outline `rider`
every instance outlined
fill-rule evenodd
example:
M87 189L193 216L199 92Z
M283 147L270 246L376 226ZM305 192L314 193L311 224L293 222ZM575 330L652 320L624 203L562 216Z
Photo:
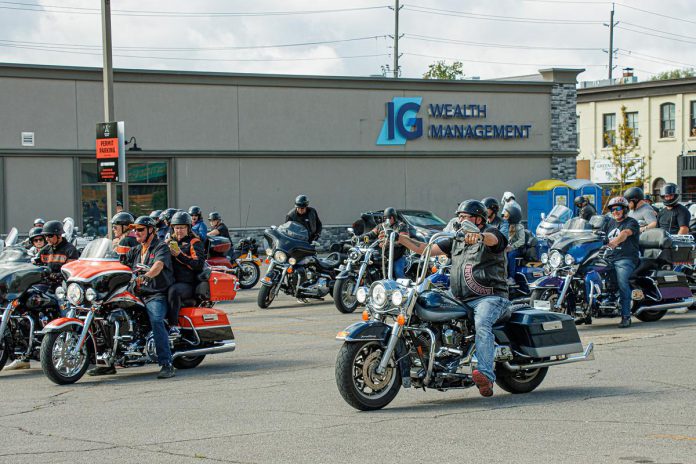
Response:
M33 226L34 228L38 227L43 228L44 225L46 221L44 219L40 218L36 218L33 222Z
M206 241L208 230L204 220L203 221L201 208L198 206L191 206L188 211L188 213L191 217L193 225L192 230L202 241Z
M172 217L175 213L179 211L175 208L168 208L161 212L159 219L160 220L160 224L155 226L159 228L157 230L158 240L164 241L171 232L170 223Z
M79 253L74 245L65 240L62 236L64 232L63 225L60 221L53 220L45 223L42 229L42 233L46 240L47 244L40 250L38 258L38 264L49 267L51 274L59 274L62 266L67 263L79 259Z
M148 216L139 216L131 227L135 232L138 245L130 250L125 258L128 264L134 271L139 264L148 266L149 270L136 278L136 291L145 304L153 333L158 362L161 368L157 378L169 378L175 376L175 370L172 365L172 358L167 330L164 321L168 313L167 296L167 290L173 281L171 253L168 246L156 237L156 225L154 220ZM87 373L92 376L116 374L116 368L112 365L96 367Z
M187 212L177 212L172 218L171 224L173 229L173 233L169 242L169 246L172 257L172 264L175 283L169 287L168 296L169 310L167 316L170 327L170 335L179 335L178 317L182 304L182 300L193 297L198 278L205 265L205 253L202 240L191 232L192 218Z
M522 256L525 243L525 231L524 227L521 223L522 217L521 210L512 204L508 203L504 208L503 213L503 217L509 225L508 232L508 245L506 249L507 253L507 281L508 285L515 285L516 283L514 278L516 273L516 258Z
M506 191L503 195L501 203L503 208L509 203L511 203L516 206L522 211L522 209L518 202L516 200L515 196L512 192L508 191Z
M508 287L506 282L505 255L507 240L498 229L486 224L487 213L484 204L476 200L468 200L461 203L457 211L460 220L472 223L479 230L475 232L459 232L456 238L448 238L432 246L431 255L447 254L452 258L451 277L451 291L458 300L464 302L474 310L474 318L476 330L475 345L479 368L473 371L472 377L482 396L493 396L495 339L492 333L492 326L509 313ZM400 234L399 242L414 252L423 254L426 244Z
M690 214L687 208L678 202L680 194L678 186L673 183L666 183L663 187L660 195L663 201L665 208L660 211L657 218L659 227L671 234L677 234L681 235L689 233Z
M646 197L643 191L640 187L631 187L625 191L624 196L629 203L630 211L628 216L638 221L640 228L640 232L644 232L645 230L657 227L657 214L648 201L646 201Z
M227 226L222 222L222 218L220 212L210 212L209 215L209 220L211 227L210 231L208 232L208 236L218 236L225 237L229 239L231 238Z
M130 250L138 244L134 236L130 235L130 227L134 222L134 218L130 213L124 212L120 212L113 216L111 221L113 236L113 248L119 255L121 260L124 261L127 254Z
M608 241L608 246L615 250L607 259L613 264L619 289L619 296L621 307L621 318L620 328L631 327L631 297L632 293L629 279L639 263L639 241L640 229L637 221L628 216L629 202L623 197L614 197L609 201L608 205L612 218L605 226ZM592 320L584 320L589 323Z
M482 202L487 209L487 221L489 225L500 229L502 222L501 218L497 215L500 209L500 205L496 199L492 197L487 197L482 200Z
M590 203L586 197L581 195L575 198L574 203L577 209L577 216L587 221L589 221L591 217L597 214L596 208Z
M388 239L388 233L394 231L401 235L409 236L408 227L404 222L398 221L397 211L393 207L389 207L384 210L383 216L384 220L369 232L360 237L367 241L385 237ZM395 278L405 278L405 268L407 263L405 255L405 250L404 246L395 244L394 249L394 259L393 270ZM388 240L381 245L385 252L389 249Z
M307 195L301 194L296 197L295 202L295 208L289 211L285 218L286 222L291 221L300 223L308 230L310 243L318 239L322 230L322 225L317 212L314 208L309 207L309 200Z
M41 227L33 227L29 232L28 237L30 246L29 251L32 256L36 256L39 252L46 244L45 238Z

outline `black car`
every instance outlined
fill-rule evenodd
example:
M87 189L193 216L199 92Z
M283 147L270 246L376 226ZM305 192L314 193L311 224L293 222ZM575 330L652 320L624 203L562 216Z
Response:
M397 209L398 219L408 225L410 235L420 241L427 241L433 234L443 230L447 223L430 211L406 209ZM383 221L383 209L376 211L370 211L361 213L361 219L352 224L355 233L359 235L367 232Z

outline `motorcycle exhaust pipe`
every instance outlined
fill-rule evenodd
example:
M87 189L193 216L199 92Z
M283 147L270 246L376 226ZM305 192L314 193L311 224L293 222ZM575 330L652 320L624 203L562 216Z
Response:
M173 359L184 356L198 356L212 354L217 354L221 353L234 351L236 348L236 344L235 340L225 340L222 345L178 352L173 353L172 356Z
M694 302L694 298L688 298L680 302L668 303L659 305L643 306L639 307L633 314L635 317L645 311L652 310L663 310L687 307L691 306Z
M594 360L593 350L594 346L591 341L581 355L571 356L567 358L559 360L525 364L512 364L508 361L501 364L510 371L517 372L517 371L540 368L585 361Z

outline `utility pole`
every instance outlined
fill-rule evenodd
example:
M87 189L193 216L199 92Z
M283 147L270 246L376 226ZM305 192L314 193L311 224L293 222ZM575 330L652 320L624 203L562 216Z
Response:
M610 30L609 41L609 49L608 53L609 57L609 62L608 77L610 84L613 77L613 58L614 50L613 46L614 28L619 22L614 23L614 14L615 12L614 7L614 3L612 3L612 7L610 15L610 21L609 26Z
M399 49L398 45L399 39L399 13L400 9L399 0L395 0L395 6L394 10L395 14L395 20L394 43L394 53L393 76L394 78L398 78L399 74Z
M111 37L111 21L110 8L111 0L101 0L102 20L102 36L103 58L103 85L104 107L104 114L105 122L111 122L115 120L114 109L113 84L112 40ZM112 230L108 225L110 220L115 213L117 197L115 182L106 182L107 204L107 229L108 237L112 238Z

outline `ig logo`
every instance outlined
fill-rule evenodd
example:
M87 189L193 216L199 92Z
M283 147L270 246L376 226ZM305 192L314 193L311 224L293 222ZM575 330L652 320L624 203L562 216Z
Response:
M384 122L376 143L378 145L402 145L406 144L407 140L413 140L422 136L423 132L422 118L416 117L422 102L422 97L395 97L392 102L387 102L387 115Z

